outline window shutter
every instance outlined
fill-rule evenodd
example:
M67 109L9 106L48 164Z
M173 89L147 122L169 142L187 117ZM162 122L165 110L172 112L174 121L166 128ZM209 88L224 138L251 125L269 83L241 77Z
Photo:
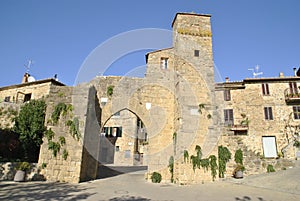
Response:
M233 125L233 110L231 108L229 111L230 120Z
M273 120L272 107L269 107L269 119L272 120Z
M293 106L293 109L294 119L297 119L298 115L297 114L298 110L297 112L297 107L295 106Z
M266 85L262 84L262 92L264 96L265 94L265 86Z
M294 87L293 85L294 89L294 93L297 94L298 93L297 84L298 83L294 82L293 83Z
M227 122L228 122L228 115L227 111L229 110L224 110L224 121Z
M265 118L267 121L268 117L268 108L266 106L264 109Z

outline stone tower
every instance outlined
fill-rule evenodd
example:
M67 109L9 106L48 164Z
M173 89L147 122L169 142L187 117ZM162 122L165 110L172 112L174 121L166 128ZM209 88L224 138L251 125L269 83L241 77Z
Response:
M212 48L212 36L210 19L210 15L206 15L186 13L177 13L172 24L173 30L173 40L174 54L192 65L199 73L202 76L206 83L211 83L210 87L210 91L214 91L214 86L212 83L214 83L214 66Z

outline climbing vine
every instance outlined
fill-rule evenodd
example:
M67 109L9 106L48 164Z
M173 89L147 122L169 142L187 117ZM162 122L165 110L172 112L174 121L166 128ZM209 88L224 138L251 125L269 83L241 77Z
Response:
M212 155L208 158L206 158L202 159L202 150L200 146L198 145L195 146L196 155L191 155L190 158L190 163L192 163L192 166L194 173L197 167L199 170L201 167L205 170L203 171L208 171L209 167L210 167L211 172L213 180L214 181L217 174L217 167L218 169L217 161L217 157L214 155ZM189 157L187 150L185 150L184 153L184 161L186 162L188 159L188 155Z
M286 154L286 153L290 146L294 146L298 148L300 147L300 126L298 123L294 123L293 120L293 112L291 112L288 117L287 120L284 120L285 125L284 130L284 132L283 132L288 143L285 147L283 147L281 151L283 155L284 158Z
M184 150L184 161L185 163L189 161L189 154L187 150Z
M201 115L203 112L202 110L206 109L205 108L205 104L202 103L198 105L198 111ZM211 119L212 117L212 116L209 112L207 115L207 119Z
M200 170L200 168L201 164L200 166L202 155L202 150L200 146L198 145L197 144L195 148L196 154L196 156L192 155L190 158L190 160L193 166L193 167L194 172L197 166Z
M172 155L169 160L169 165L168 165L170 173L171 173L171 181L173 184L174 180L174 158Z
M56 157L58 152L60 151L61 146L59 142L57 142L49 141L48 144L48 149L51 150L52 150L53 156Z
M65 161L67 159L68 155L68 151L65 149L64 148L62 155L62 157Z
M219 170L219 176L220 178L224 178L224 174L226 171L226 164L231 158L231 154L227 147L219 146L218 149L218 154Z
M115 86L111 85L107 87L107 94L108 96L112 96L113 94L114 87Z
M210 160L207 158L203 159L202 158L200 164L201 166L204 170L204 171L208 171L208 169L210 165Z
M198 160L196 156L192 155L191 154L190 161L191 161L194 172L195 172L195 170L198 165L196 164L198 164Z
M69 131L72 137L78 141L81 137L81 135L79 131L79 119L76 117L74 117L73 120L68 120L66 123L67 126L69 126Z
M210 161L211 173L213 180L214 181L216 177L217 173L218 166L217 165L217 159L215 155L212 155L209 157Z
M44 134L48 141L48 149L52 151L54 157L58 156L57 155L60 151L62 147L66 144L66 140L64 136L59 136L57 142L53 141L53 139L55 135L54 131L51 128L46 130ZM54 110L51 115L51 118L49 122L53 123L54 125L57 124L61 116L67 116L71 117L74 115L71 113L73 110L73 106L70 104L66 104L61 102L56 105L55 104ZM65 125L69 127L69 131L71 135L74 139L79 140L81 136L79 132L79 122L78 118L73 118L73 120L68 120ZM65 161L69 155L67 150L65 148L62 153L62 157Z
M173 150L175 156L176 154L176 150L177 138L177 134L178 133L174 132L172 137L173 141Z

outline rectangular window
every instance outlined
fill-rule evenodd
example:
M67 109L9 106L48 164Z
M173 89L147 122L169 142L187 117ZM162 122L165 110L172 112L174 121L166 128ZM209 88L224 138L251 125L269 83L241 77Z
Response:
M122 127L117 127L117 130L116 137L122 137Z
M233 113L233 109L225 109L224 112L224 121L225 125L230 126L234 125Z
M263 148L264 156L264 157L269 158L276 158L277 156L277 155L276 138L273 136L266 136L262 137Z
M262 83L262 94L265 95L270 95L269 91L269 87L268 83Z
M273 120L273 118L272 107L264 107L264 110L265 120Z
M6 96L4 100L4 102L10 102L10 96Z
M104 129L103 133L105 133L105 136L108 137L122 137L122 127L104 127L103 131Z
M168 58L161 58L161 69L168 69Z
M231 99L231 97L230 90L225 90L224 93L224 100L226 101L230 101Z
M300 106L293 106L293 112L295 121L296 119L300 119Z
M195 57L199 57L199 50L194 50L194 55Z
M289 83L290 93L293 94L297 94L298 93L297 84L296 82L291 82Z
M24 98L24 102L30 101L31 99L31 93L27 94L25 94Z

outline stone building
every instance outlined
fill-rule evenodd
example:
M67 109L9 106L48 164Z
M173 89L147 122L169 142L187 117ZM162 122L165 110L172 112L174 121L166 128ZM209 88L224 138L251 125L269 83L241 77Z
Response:
M64 84L52 78L40 80L36 80L32 77L28 75L30 74L25 73L22 80L22 83L14 85L2 87L0 89L0 100L1 102L14 103L21 103L29 101L31 99L39 99L43 97L45 97L51 93L51 87L54 86L64 86Z
M214 83L214 67L210 15L186 13L177 13L172 23L173 35L173 46L169 48L151 52L146 55L147 70L144 78L135 78L112 76L98 76L89 82L72 87L59 85L53 86L47 98L47 111L46 120L50 119L57 105L61 103L73 106L66 116L61 116L56 125L47 120L47 127L55 132L54 140L64 137L67 141L55 158L49 149L47 141L41 146L39 165L48 164L42 172L48 180L56 181L79 182L97 178L99 165L104 166L111 164L118 166L131 165L148 165L148 171L146 178L150 179L153 172L159 172L165 182L173 181L180 184L197 183L212 180L211 171L203 168L194 170L189 159L197 154L195 148L200 146L202 159L218 155L218 146L222 145L228 147L232 154L238 149L243 150L246 169L245 174L254 174L265 172L267 164L272 164L277 169L293 166L293 161L297 156L298 150L294 145L299 139L297 138L299 113L298 76L289 77L245 79L239 82ZM235 164L232 158L228 163L228 167L225 176L230 177ZM69 125L72 125L79 139L74 138L74 133Z

